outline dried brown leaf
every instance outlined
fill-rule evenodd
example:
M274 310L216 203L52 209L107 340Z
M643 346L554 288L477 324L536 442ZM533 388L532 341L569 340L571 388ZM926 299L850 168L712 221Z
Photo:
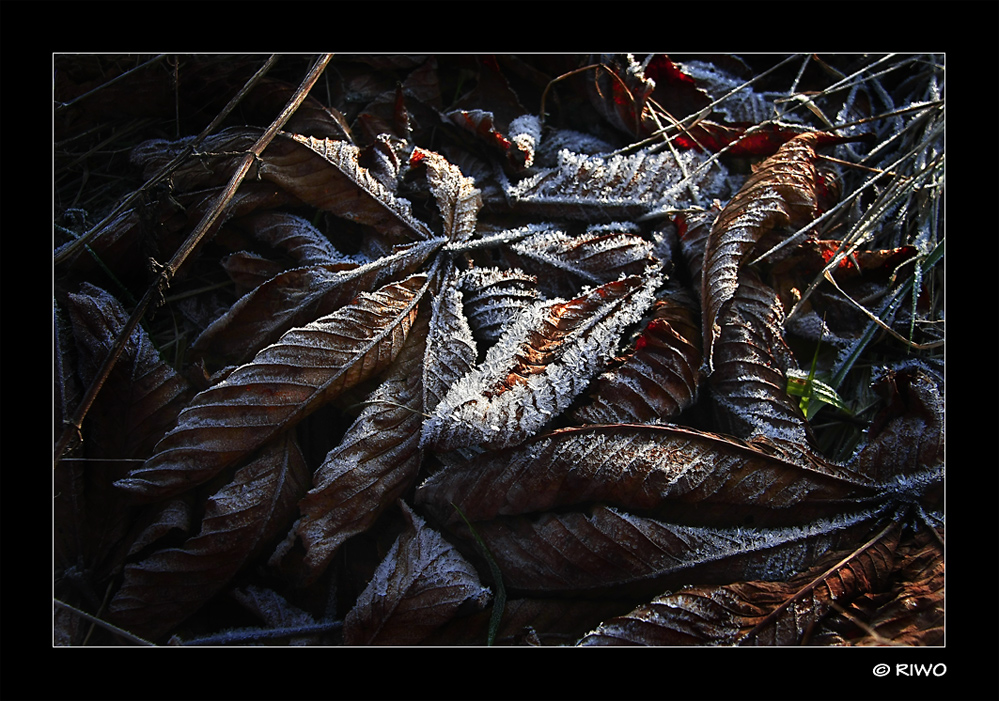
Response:
M754 270L748 268L739 271L736 293L723 304L719 318L721 330L715 347L714 372L709 379L722 430L743 438L759 435L805 445L811 441L811 432L798 403L787 394L787 369L798 367L783 337L784 317L783 309L773 289L762 283Z
M612 357L624 329L639 318L649 305L659 281L658 275L633 276L595 288L570 301L555 300L531 306L488 352L484 361L454 384L424 424L422 444L442 450L479 445L497 447L514 444L535 433L565 409Z
M843 503L878 495L873 484L816 457L747 443L729 437L676 426L607 425L562 429L526 440L521 445L483 454L466 463L449 467L432 474L418 489L415 503L433 508L441 520L455 524L461 521L450 506L455 504L472 523L501 516L547 512L592 503L602 503L625 509L668 516L681 513L684 504L697 504L692 513L724 525L737 525L750 514L761 520L764 511L787 511L792 518L815 514L802 506L828 504L841 508Z
M469 607L473 610L485 607L491 594L480 582L476 571L459 552L400 501L410 526L395 542L377 569L372 579L344 620L344 642L348 645L411 645L420 643L436 629L454 618L462 607Z
M739 272L760 241L769 236L788 236L817 217L838 195L838 191L816 166L816 147L835 142L840 138L820 132L802 134L790 140L759 166L715 220L704 251L701 296L704 309L703 330L705 356L709 367L713 369L715 344L721 333L722 306L736 294Z
M609 370L598 377L590 393L592 401L573 412L573 418L582 423L660 423L673 420L696 401L701 380L701 338L697 307L682 295L674 295L667 299L656 302L650 315L652 317L628 354Z
M811 632L836 605L842 605L858 596L883 587L891 571L901 526L892 522L871 541L844 557L842 552L829 554L808 570L783 581L744 581L718 587L692 586L675 593L663 595L623 616L608 620L580 641L579 645L768 645L787 646L803 644Z
M500 569L507 591L579 593L612 591L618 594L650 595L693 581L717 583L756 579L783 580L810 567L827 551L846 548L871 534L872 528L884 514L883 509L814 520L802 525L762 528L689 526L635 515L599 504L585 511L548 511L536 516L509 516L476 523L475 528ZM464 527L455 528L465 539L469 537Z
M885 398L885 406L875 417L869 430L869 440L850 462L851 469L881 484L897 484L900 490L911 489L910 479L933 502L942 503L942 484L944 465L944 401L941 384L916 362L887 372L874 387Z
M306 548L305 564L309 571L308 579L313 580L323 572L341 544L350 537L364 531L414 483L422 460L419 441L422 416L419 408L421 400L421 370L427 339L427 313L421 313L415 322L404 347L394 363L392 372L367 400L366 407L316 471L312 487L299 504L302 517L296 529Z
M124 582L109 605L110 617L117 624L147 639L156 639L177 625L223 588L244 565L286 527L298 498L305 490L308 477L308 469L291 432L269 443L256 458L237 471L231 482L209 498L199 534L188 540L180 547L160 550L148 557L125 567Z
M483 204L479 190L475 186L474 180L463 176L459 168L438 153L418 148L412 153L411 164L424 164L427 170L430 187L443 219L444 236L451 242L468 240L474 234L478 213Z
M205 481L298 422L344 390L382 371L399 353L417 311L417 305L426 287L426 275L413 275L402 282L389 284L370 294L362 293L349 305L306 326L287 332L277 343L262 350L249 364L239 367L223 381L198 394L180 415L178 425L157 446L155 454L116 485L145 498L163 498Z
M281 187L305 202L341 217L370 227L373 235L383 240L387 246L434 237L426 225L414 217L408 202L398 198L358 163L359 149L348 142L299 136L295 134L280 133L264 152L259 170L260 177Z
M436 239L400 247L391 254L364 265L328 261L326 265L297 268L282 272L241 297L233 306L204 330L192 345L191 351L196 358L227 359L229 363L244 363L266 346L275 342L282 334L295 327L304 326L323 316L329 315L353 300L359 293L371 291L418 269L443 241Z

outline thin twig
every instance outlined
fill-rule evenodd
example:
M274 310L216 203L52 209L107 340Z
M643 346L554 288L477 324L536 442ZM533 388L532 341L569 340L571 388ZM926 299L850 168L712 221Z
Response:
M124 79L134 73L165 58L167 54L160 54L137 66L124 72L117 76L83 94L76 97L68 102L60 103L55 106L55 111L58 112L67 108L75 104Z
M246 155L213 206L167 264L160 267L156 281L149 287L116 339L115 344L80 404L72 419L68 421L55 452L55 466L59 462L74 436L80 437L82 422L140 320L154 299L162 297L171 280L188 257L202 242L206 234L228 205L250 168L303 101L324 70L333 55L325 54L318 59L305 79L282 111Z
M888 524L869 540L797 591L740 637L736 644L741 644L746 642L777 620L778 616L803 597L810 594L833 575L885 537L890 530L895 526L896 520L892 519ZM830 604L836 600L830 590Z
M198 638L183 640L176 638L170 643L185 646L214 646L234 644L238 645L283 638L310 636L333 632L342 628L343 622L338 620L277 628L247 628L231 630Z
M154 643L137 636L108 622L98 618L75 607L58 599L53 599L54 604L64 609L71 611L76 615L109 631L137 645L148 646L154 646Z
M54 264L57 266L71 259L118 215L132 205L142 194L166 179L177 167L182 164L205 138L217 130L219 126L278 60L278 55L272 55L265 63L246 83L207 127L174 158L164 166L147 181L115 207L106 217L84 234L60 250L54 258Z

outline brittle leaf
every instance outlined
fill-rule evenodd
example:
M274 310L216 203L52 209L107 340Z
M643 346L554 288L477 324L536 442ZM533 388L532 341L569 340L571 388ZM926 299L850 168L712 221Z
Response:
M649 595L692 581L719 583L751 579L783 580L813 565L826 551L845 548L869 535L885 511L877 509L810 521L806 524L764 528L688 526L641 516L598 504L587 511L549 511L537 516L512 516L476 523L475 528L501 568L508 591L581 593L613 590L620 594ZM465 539L469 538L460 525L454 528Z
M799 505L837 504L876 497L879 492L874 484L842 468L810 455L783 451L772 445L763 447L725 436L677 426L648 426L619 424L561 429L531 438L520 445L481 455L466 463L448 467L430 476L417 490L416 504L431 507L443 522L458 523L450 509L453 502L473 523L501 516L544 512L597 502L645 513L655 512L677 516L686 505L696 504L699 518L734 525L751 513L760 522L764 511L789 511L793 517L802 515Z
M116 485L146 498L160 498L176 494L205 481L281 432L291 427L344 390L382 371L398 355L418 309L417 305L426 288L426 275L414 275L402 282L388 284L373 293L361 293L353 303L306 326L287 332L278 342L257 354L253 361L236 369L223 381L198 394L180 415L178 425L159 442L156 454Z
M638 319L651 303L653 294L660 281L658 274L644 277L633 276L597 287L570 301L553 300L531 306L488 352L484 361L456 383L440 402L424 425L422 445L444 450L478 445L500 447L518 442L536 432L565 409L612 357L623 330Z
M893 521L870 541L844 558L841 553L831 553L808 570L785 581L744 581L718 587L694 586L673 594L663 595L625 615L608 620L580 641L579 645L686 645L690 644L731 645L775 645L786 646L802 644L815 626L837 605L848 602L859 595L882 588L891 572L902 525Z
M363 411L349 428L338 446L331 450L314 475L312 488L299 504L302 517L296 529L306 548L305 563L309 570L309 581L321 575L339 547L350 537L365 530L415 482L423 455L419 447L420 429L423 418L418 408L421 400L421 370L427 339L427 311L417 317L402 350L393 364L391 373L369 398Z
M372 579L344 620L344 642L348 645L417 645L438 628L454 618L460 608L468 603L477 609L487 605L490 593L480 582L475 570L460 553L401 501L401 506L410 526L395 542L377 569Z
M709 368L714 369L714 346L721 333L721 315L723 304L735 295L739 271L762 239L769 234L788 236L817 217L838 195L838 190L832 181L816 167L816 148L821 145L838 142L841 138L822 132L800 134L789 141L759 166L715 220L706 244L702 265L702 303L704 307L703 333L705 358Z
M595 381L591 393L592 401L572 413L573 418L583 423L659 423L674 419L696 401L701 379L701 334L694 304L681 296L675 296L669 299L658 301L651 312L652 317L628 354Z
M257 553L285 528L294 511L296 500L306 489L308 469L291 432L268 443L256 458L237 471L231 482L209 498L199 534L189 539L180 547L159 550L139 562L126 565L123 583L109 606L112 619L120 625L147 638L156 639L181 622L222 589L253 555Z
M362 292L368 292L390 281L412 273L443 243L443 238L401 246L391 253L369 263L361 265L345 263L296 268L281 273L244 295L224 314L207 327L193 343L191 350L195 357L226 358L231 363L243 363L293 327L303 326L342 307Z

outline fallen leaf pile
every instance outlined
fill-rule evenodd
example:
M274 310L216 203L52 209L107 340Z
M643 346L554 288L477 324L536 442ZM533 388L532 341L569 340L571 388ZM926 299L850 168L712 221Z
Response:
M943 65L936 56L401 56L267 57L58 55L55 59L54 520L55 644L374 645L942 645L944 632ZM269 130L289 102L295 112Z

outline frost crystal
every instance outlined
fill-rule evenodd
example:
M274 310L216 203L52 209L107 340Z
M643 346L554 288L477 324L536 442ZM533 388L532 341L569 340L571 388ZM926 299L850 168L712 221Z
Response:
M535 433L570 405L613 356L624 329L638 320L652 302L662 277L657 273L641 278L635 276L590 290L571 302L559 299L536 303L526 309L488 352L484 361L452 386L424 425L421 445L444 450L482 444L490 448L512 445ZM572 327L564 331L559 327L569 318ZM548 336L556 334L558 342L553 349Z
M515 144L519 146L521 151L526 155L525 167L532 167L536 151L541 141L541 123L538 117L530 114L526 114L511 121L508 132L510 140Z
M562 149L558 154L556 166L507 186L507 195L515 205L528 210L552 208L561 215L573 218L598 219L634 218L652 211L678 208L681 202L689 205L690 198L703 199L704 195L716 196L714 190L728 185L726 171L719 180L717 162L705 167L706 156L693 151L681 152L644 150L633 154L607 156L589 155ZM701 193L701 187L707 188L707 192Z

